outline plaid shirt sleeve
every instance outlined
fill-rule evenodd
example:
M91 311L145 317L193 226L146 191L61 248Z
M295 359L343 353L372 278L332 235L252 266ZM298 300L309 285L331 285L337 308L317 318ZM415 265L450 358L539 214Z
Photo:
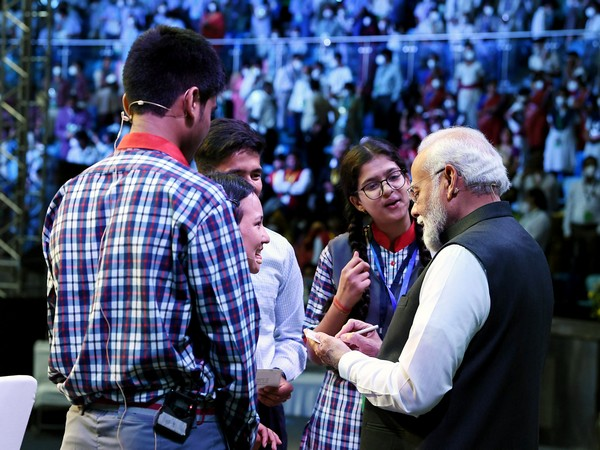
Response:
M320 322L323 318L326 312L325 308L329 300L335 295L337 288L333 282L333 263L331 255L328 244L321 253L317 266L307 305L304 326L306 328L314 329Z
M189 253L190 283L195 284L191 291L197 291L202 301L197 302L198 313L202 319L200 327L211 342L209 357L214 369L217 400L225 435L234 448L251 447L258 424L254 405L256 400L254 350L258 338L259 314L240 234L229 209L218 208L212 210L202 222L196 239L191 243Z

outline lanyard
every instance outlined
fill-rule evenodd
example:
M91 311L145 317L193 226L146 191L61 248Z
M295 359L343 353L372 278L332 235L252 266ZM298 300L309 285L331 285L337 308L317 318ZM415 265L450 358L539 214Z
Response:
M406 268L398 298L400 298L405 295L408 289L408 285L416 262L417 253L417 244L415 240L408 246L408 255L402 262L397 272L393 282L389 287L383 270L382 269L383 262L379 245L375 243L371 242L370 247L380 279L386 287L390 301L394 310L395 310L398 301L394 293L391 288L398 284Z

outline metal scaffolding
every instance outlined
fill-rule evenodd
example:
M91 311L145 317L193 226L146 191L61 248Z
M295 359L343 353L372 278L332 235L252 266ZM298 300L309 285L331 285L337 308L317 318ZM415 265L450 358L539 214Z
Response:
M2 189L0 193L0 298L24 296L26 282L25 273L26 253L35 247L39 248L42 204L44 200L45 156L44 145L46 141L48 103L46 89L37 89L31 75L35 72L43 88L49 75L51 15L51 5L29 0L0 0L1 9L0 24L0 183ZM47 44L33 48L35 30L42 28L48 29Z

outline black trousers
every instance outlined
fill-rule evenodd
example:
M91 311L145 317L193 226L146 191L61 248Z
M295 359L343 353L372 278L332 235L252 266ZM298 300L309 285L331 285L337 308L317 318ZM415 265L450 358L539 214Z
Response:
M276 448L279 450L287 450L287 434L285 416L283 405L279 405L274 407L269 407L258 401L258 412L261 423L272 430L277 433L282 442L283 443ZM261 449L266 449L266 447L261 447Z

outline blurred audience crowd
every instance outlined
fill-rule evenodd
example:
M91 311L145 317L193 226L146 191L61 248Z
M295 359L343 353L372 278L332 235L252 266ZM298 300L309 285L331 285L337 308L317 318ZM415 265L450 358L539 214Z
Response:
M600 159L600 4L593 0L374 0L290 0L284 3L271 0L101 0L88 2L66 1L57 4L52 31L42 28L37 37L41 43L50 33L55 41L50 81L46 85L42 74L36 74L37 99L47 92L51 140L46 148L40 147L44 123L36 123L31 132L31 161L45 151L52 156L56 185L112 152L122 122L120 67L132 42L142 30L161 24L191 28L211 39L226 39L216 45L229 70L229 86L215 114L247 121L266 139L264 204L268 223L290 238L308 278L322 248L332 236L346 230L337 186L337 158L364 135L382 136L397 145L409 168L420 140L433 130L454 125L465 125L482 130L502 155L514 186L506 197L529 231L539 237L555 272L577 272L577 280L595 270L579 260L600 252L600 193L597 164ZM85 46L71 47L60 39L113 40L92 58ZM314 44L309 38L332 38L345 36L386 36L357 43ZM3 151L13 155L17 144L7 115L0 143ZM512 40L501 34L483 39L470 39L474 33L496 33L529 31L528 37ZM0 159L0 177L13 180L17 169L8 157ZM227 39L256 38L243 47L239 65ZM417 40L410 46L402 42L402 35L428 36L445 33L445 39ZM40 164L31 163L30 183L40 182ZM583 196L569 196L569 187L584 180ZM558 37L548 33L554 30L573 30ZM9 29L6 35L18 39L19 29Z

